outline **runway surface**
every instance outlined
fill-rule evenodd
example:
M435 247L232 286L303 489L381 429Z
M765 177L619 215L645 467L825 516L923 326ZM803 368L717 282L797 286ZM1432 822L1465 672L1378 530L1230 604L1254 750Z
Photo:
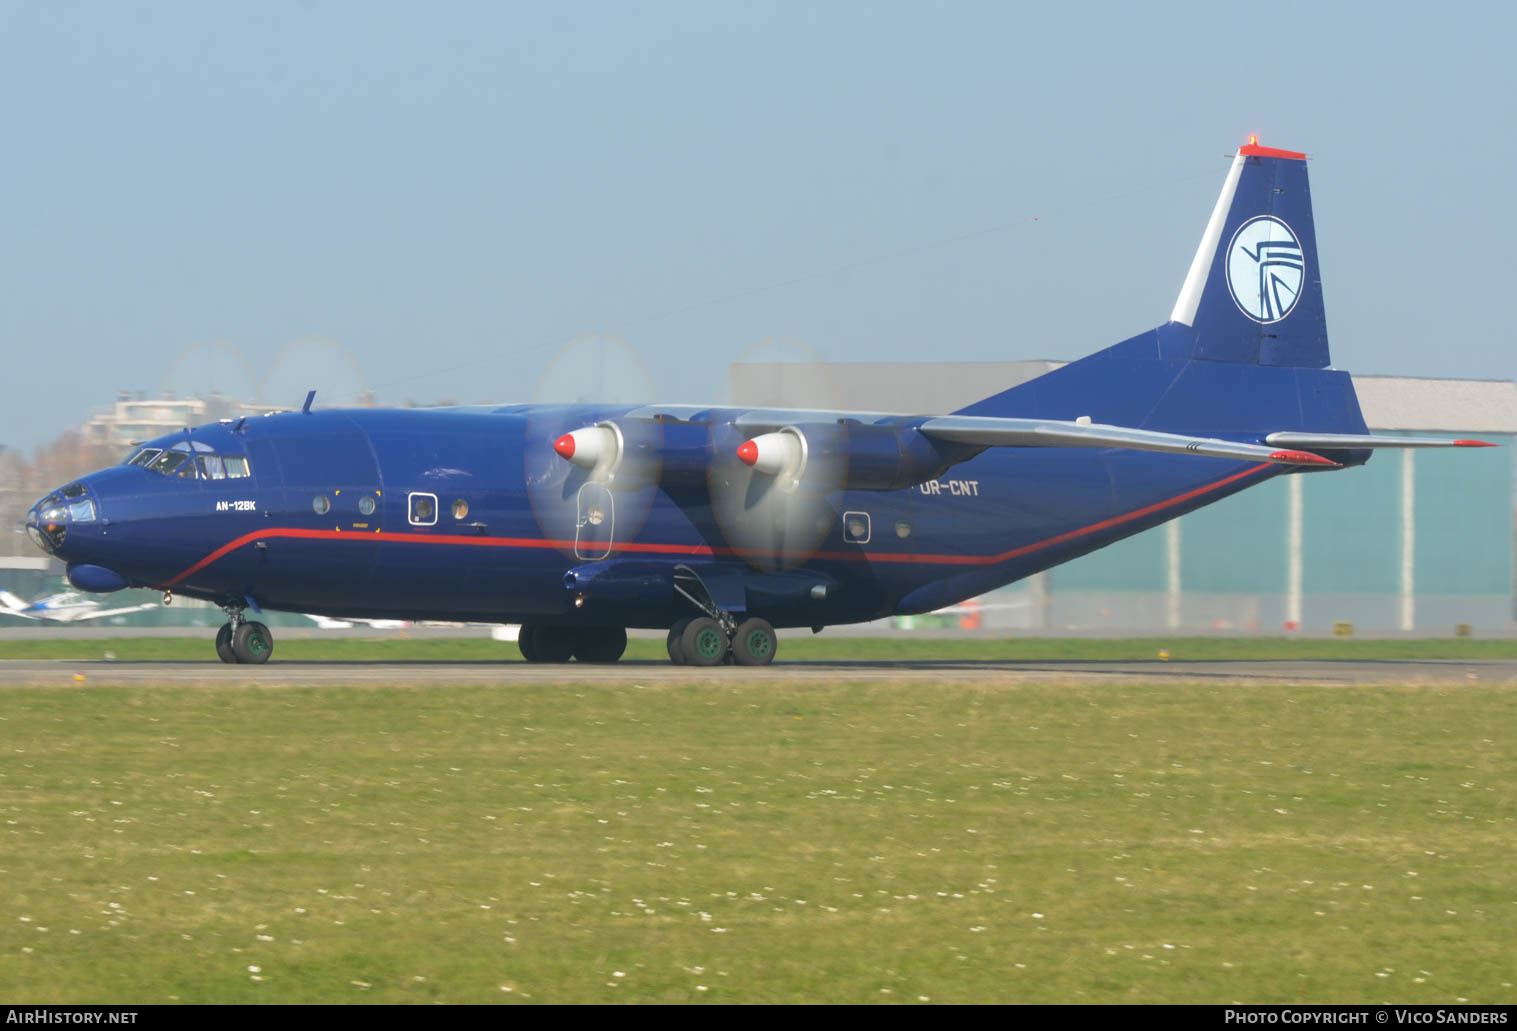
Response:
M676 667L664 662L624 662L613 665L530 665L520 662L406 662L394 663L274 661L264 666L227 666L213 661L149 662L54 660L0 660L0 686L152 686L165 685L298 687L332 685L410 685L566 683L613 684L644 687L686 683L783 682L972 682L1003 686L1060 680L1127 682L1207 682L1241 684L1280 683L1340 686L1375 684L1416 685L1517 684L1517 660L1451 660L1205 661L1200 662L1116 661L1019 662L1003 661L784 661L768 667Z

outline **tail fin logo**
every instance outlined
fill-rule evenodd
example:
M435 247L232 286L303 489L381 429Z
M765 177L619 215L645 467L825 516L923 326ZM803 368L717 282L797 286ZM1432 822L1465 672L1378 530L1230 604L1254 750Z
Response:
M1226 262L1227 280L1234 301L1242 312L1256 322L1271 323L1284 319L1294 307L1301 294L1304 277L1304 253L1298 238L1284 222L1271 216L1258 216L1244 223L1234 235L1228 249Z

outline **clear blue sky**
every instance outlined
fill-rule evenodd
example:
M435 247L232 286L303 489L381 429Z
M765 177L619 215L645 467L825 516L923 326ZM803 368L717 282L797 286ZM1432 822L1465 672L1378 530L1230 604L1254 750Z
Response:
M1247 137L1309 153L1334 364L1360 372L1506 378L1517 375L1511 309L1517 132L1516 17L1510 4L1078 4L817 2L561 3L49 3L0 3L4 224L0 443L29 448L78 423L122 389L155 390L185 348L215 339L235 342L261 377L289 341L321 335L353 351L381 400L527 400L561 343L588 332L616 333L640 352L662 401L719 399L729 362L765 338L798 339L829 360L1073 358L1166 320L1234 148ZM174 382L243 393L229 364L205 359ZM283 382L272 401L296 404L307 383Z

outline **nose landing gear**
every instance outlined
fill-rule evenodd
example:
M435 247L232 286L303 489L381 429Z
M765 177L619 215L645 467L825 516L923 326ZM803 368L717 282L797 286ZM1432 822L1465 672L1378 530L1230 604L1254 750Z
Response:
M218 631L215 644L217 655L224 664L263 664L271 657L274 645L272 633L266 625L257 621L247 621L243 619L244 606L226 604L223 608L229 619Z

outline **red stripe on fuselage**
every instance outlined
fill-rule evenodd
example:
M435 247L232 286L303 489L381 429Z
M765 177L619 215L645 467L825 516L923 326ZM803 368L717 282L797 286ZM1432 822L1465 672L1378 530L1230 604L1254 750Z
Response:
M803 553L805 557L830 560L951 565L995 565L1152 515L1215 491L1264 470L1275 468L1274 463L1263 463L1195 489L1136 510L993 555L867 553L856 551L822 551ZM345 531L292 528L268 528L247 533L220 547L158 587L169 589L240 547L259 540L286 539L370 541L529 549L574 549L575 541L532 538L499 538L445 534ZM653 554L710 557L743 557L743 549L697 545L626 542L612 546L620 554Z

